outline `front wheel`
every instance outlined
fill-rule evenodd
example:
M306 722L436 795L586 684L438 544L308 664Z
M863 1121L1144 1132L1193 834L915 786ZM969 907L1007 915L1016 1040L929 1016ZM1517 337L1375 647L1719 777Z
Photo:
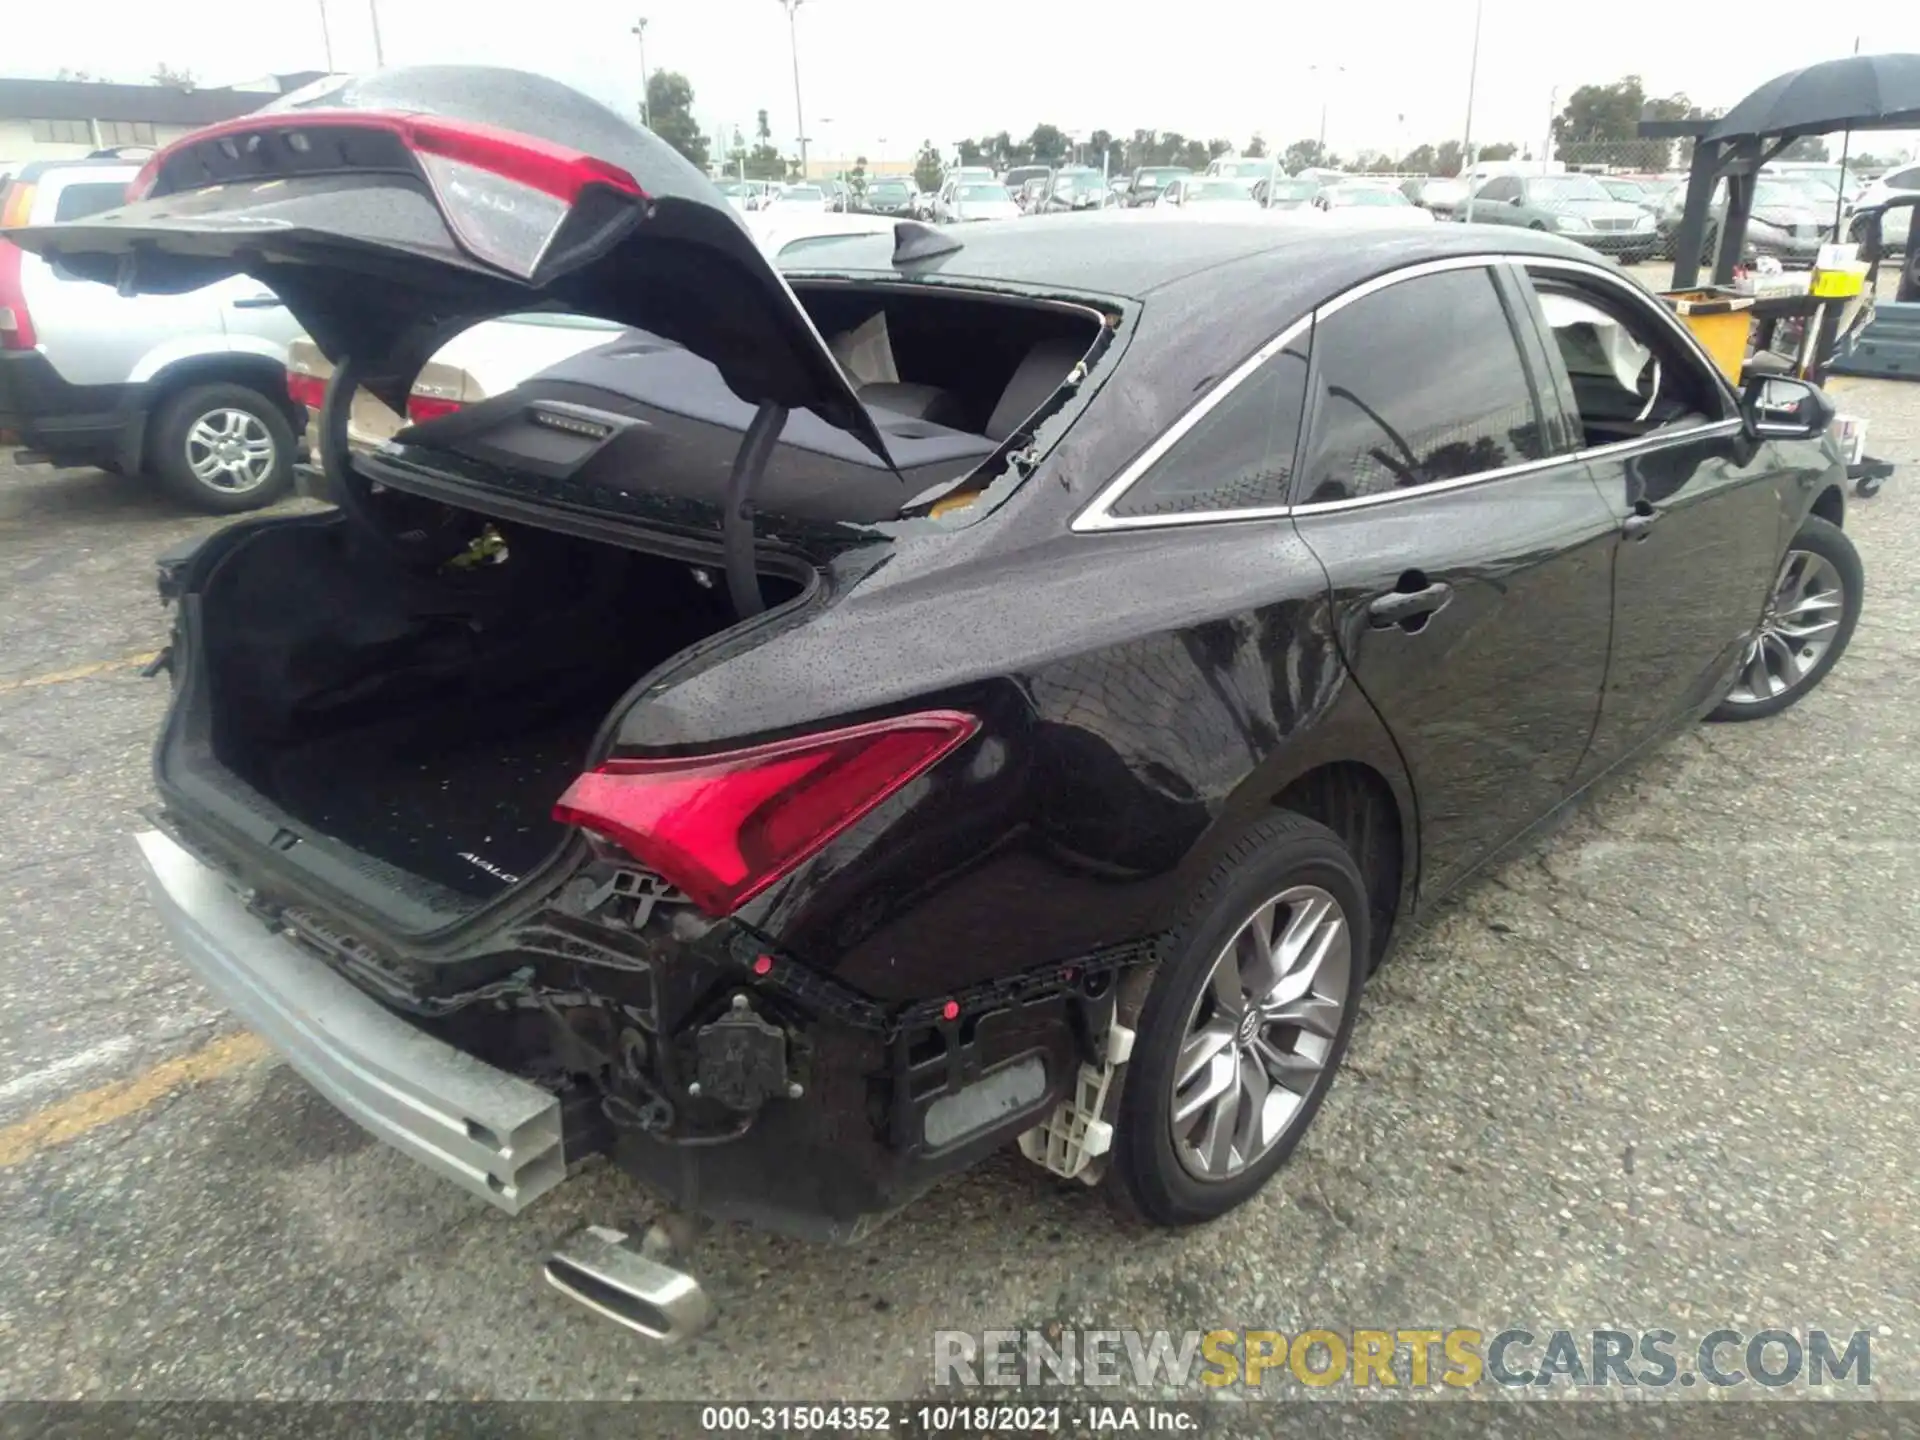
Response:
M1185 1225L1213 1219L1252 1197L1287 1159L1316 1115L1348 1045L1372 946L1366 886L1348 849L1330 829L1298 815L1282 813L1251 828L1217 863L1172 930L1142 1013L1116 1119L1112 1176L1137 1212L1156 1225Z
M1791 543L1776 578L1759 625L1744 654L1733 689L1708 718L1719 722L1762 719L1783 711L1819 684L1845 651L1858 621L1864 594L1864 573L1856 548L1842 529L1817 516L1809 516Z
M218 383L188 388L168 400L155 421L153 458L160 479L176 496L198 509L217 514L232 514L259 508L279 500L291 490L294 438L287 418L273 401L247 385Z

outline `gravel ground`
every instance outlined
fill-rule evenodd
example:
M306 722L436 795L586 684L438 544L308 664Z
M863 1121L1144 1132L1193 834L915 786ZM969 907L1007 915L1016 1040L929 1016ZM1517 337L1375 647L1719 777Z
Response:
M543 1253L579 1224L637 1219L647 1202L605 1169L578 1177L516 1222L446 1187L340 1118L285 1067L240 1042L205 1050L235 1028L171 954L137 887L125 840L148 793L147 751L166 696L125 661L161 643L150 557L216 522L181 516L142 484L100 474L0 469L0 1176L0 1394L9 1397L451 1397L900 1398L927 1390L932 1331L1043 1323L1147 1327L1472 1326L1874 1329L1876 1394L1920 1397L1920 1254L1912 1137L1920 1126L1915 833L1920 814L1920 730L1909 702L1920 648L1920 468L1850 514L1872 587L1853 649L1817 695L1774 722L1688 733L1410 938L1370 991L1350 1062L1299 1156L1257 1200L1213 1227L1173 1236L1130 1227L1084 1187L1060 1187L1010 1153L943 1187L857 1249L833 1252L727 1228L702 1241L695 1263L722 1307L722 1324L688 1349L658 1352L573 1307L537 1280ZM1854 381L1841 403L1871 418L1878 452L1920 467L1920 387ZM35 1119L64 1104L64 1129Z

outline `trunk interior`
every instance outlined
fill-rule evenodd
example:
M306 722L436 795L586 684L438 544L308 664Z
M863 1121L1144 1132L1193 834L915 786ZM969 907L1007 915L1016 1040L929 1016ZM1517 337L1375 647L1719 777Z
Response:
M689 564L524 527L495 527L504 545L491 561L426 575L402 569L342 514L262 529L222 559L201 590L201 663L208 681L213 759L304 827L479 905L540 864L564 838L550 808L586 762L596 734L621 696L660 661L735 622L724 592ZM770 606L799 592L791 578L763 581Z
M621 698L663 660L737 622L719 571L532 526L493 522L494 548L433 570L409 568L345 511L265 525L240 539L199 584L196 710L187 729L210 745L172 749L162 765L182 767L181 803L233 807L245 831L358 892L405 932L438 928L489 901L538 868L566 837L550 809L587 762L596 736ZM794 413L755 499L759 510L845 522L894 517L911 496L969 473L1060 388L1102 332L1092 313L1000 300L827 286L809 293L809 307L853 363L878 367L860 399L893 450L898 471L879 463L855 438L803 412ZM530 493L581 509L652 505L680 525L718 521L723 478L753 413L708 363L638 332L511 382L505 392L410 430L359 465L445 467L464 454ZM762 576L765 604L783 605L803 588L791 574ZM477 513L433 510L459 516L457 542L488 525ZM493 350L510 355L512 325L491 329ZM284 813L263 815L234 779ZM413 503L382 469L366 471ZM551 390L572 405L553 412Z

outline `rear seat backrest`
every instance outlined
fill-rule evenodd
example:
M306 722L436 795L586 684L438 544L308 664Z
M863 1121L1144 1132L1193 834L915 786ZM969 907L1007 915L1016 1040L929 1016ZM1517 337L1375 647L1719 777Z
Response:
M1038 342L1021 361L992 412L983 433L995 442L1005 440L1061 385L1085 353L1086 345L1067 339L1057 339Z

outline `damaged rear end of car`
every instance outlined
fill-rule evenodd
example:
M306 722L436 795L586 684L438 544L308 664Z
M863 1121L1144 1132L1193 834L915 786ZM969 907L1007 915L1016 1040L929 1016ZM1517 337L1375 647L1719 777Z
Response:
M847 1242L932 1183L1035 1125L1063 1098L1112 1018L1111 972L1098 964L955 982L903 958L839 959L1009 822L1022 804L1017 757L1027 714L1017 687L990 675L858 678L834 712L782 690L781 645L887 565L899 537L959 528L1032 467L1036 428L1069 425L1120 319L1092 302L833 275L787 283L708 182L657 139L557 84L511 73L434 67L339 83L189 137L153 158L120 211L14 238L126 292L186 289L241 271L274 288L333 366L319 424L334 510L250 519L162 561L174 701L155 752L156 826L137 840L156 902L187 958L235 1010L356 1121L492 1204L516 1213L592 1156L606 1154L680 1208ZM346 435L356 396L403 415L415 380L448 340L500 316L547 309L615 322L612 337L476 403L418 411L390 438L356 449ZM555 1285L646 1335L673 1340L703 1324L711 1309L662 1248L596 1229L548 1270ZM671 703L685 679L746 656L766 666L762 699L728 714ZM907 226L895 258L940 254L951 242Z

